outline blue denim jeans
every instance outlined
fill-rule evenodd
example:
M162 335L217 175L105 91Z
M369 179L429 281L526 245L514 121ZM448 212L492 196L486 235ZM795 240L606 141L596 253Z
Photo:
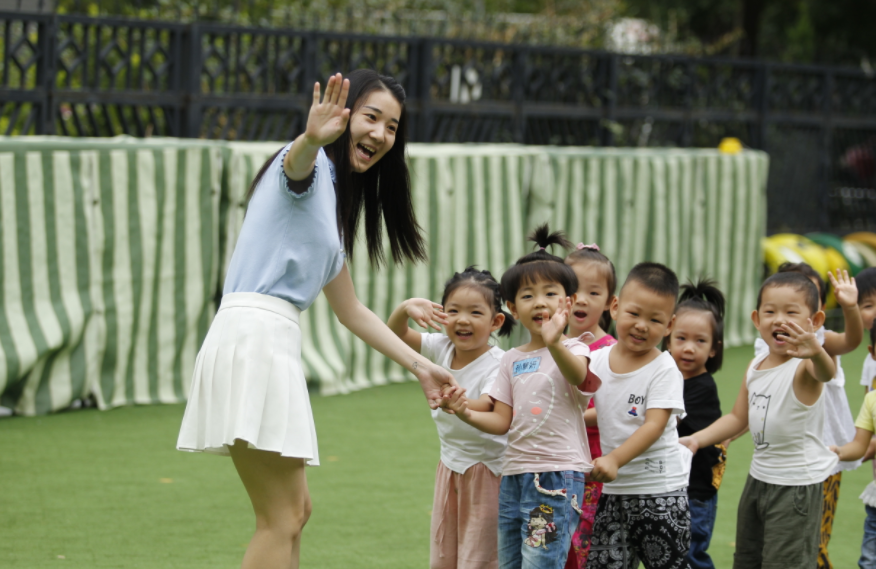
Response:
M858 563L859 568L864 569L876 569L876 508L865 505L865 508L867 516L864 523L864 532L861 551L861 556Z
M503 476L500 487L498 543L500 569L562 569L566 563L573 533L577 526L579 515L575 508L583 499L585 473L570 471L533 473Z
M715 569L713 562L707 552L713 532L716 517L717 501L717 493L711 499L704 501L690 498L688 503L691 517L691 540L688 561L691 569Z

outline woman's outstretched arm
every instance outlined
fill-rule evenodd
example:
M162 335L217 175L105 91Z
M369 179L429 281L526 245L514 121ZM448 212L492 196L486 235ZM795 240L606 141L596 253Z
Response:
M346 263L341 271L323 290L333 310L341 323L370 346L412 372L418 379L430 405L434 409L438 407L443 398L441 391L442 385L448 384L455 385L455 381L450 373L430 361L409 347L370 310L358 300Z

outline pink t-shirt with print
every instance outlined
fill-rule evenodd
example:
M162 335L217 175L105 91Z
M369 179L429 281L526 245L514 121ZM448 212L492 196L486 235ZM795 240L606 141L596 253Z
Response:
M581 387L572 386L564 377L546 347L532 352L524 352L511 348L502 358L498 374L489 394L495 400L511 406L514 414L509 432L503 467L503 475L564 471L591 472L592 465L583 414L593 394L601 383L598 377L590 373ZM590 357L590 350L586 343L574 337L563 342L573 355Z

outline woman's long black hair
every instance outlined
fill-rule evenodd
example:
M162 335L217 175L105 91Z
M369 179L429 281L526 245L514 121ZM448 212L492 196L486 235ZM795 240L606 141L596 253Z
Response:
M385 263L381 224L385 226L389 240L391 254L394 262L426 260L425 243L413 209L410 178L405 158L408 118L405 105L406 95L404 90L393 77L380 75L371 69L359 69L346 76L350 83L346 107L351 109L351 117L373 92L382 90L390 93L400 104L401 112L393 146L378 162L364 173L357 173L352 170L350 156L353 149L349 123L343 134L334 142L324 148L335 164L338 227L342 233L347 259L352 258L362 208L364 203L365 215L365 236L371 265L379 266ZM246 196L248 202L264 174L282 150L282 148L264 164L253 181Z

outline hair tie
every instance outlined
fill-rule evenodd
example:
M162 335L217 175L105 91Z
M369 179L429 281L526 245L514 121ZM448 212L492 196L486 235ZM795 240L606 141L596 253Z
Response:
M545 250L545 247L539 247L539 250Z
M583 249L592 250L597 252L601 251L600 250L599 246L595 243L587 245L586 245L582 243L578 243L575 247L579 250L585 250Z

